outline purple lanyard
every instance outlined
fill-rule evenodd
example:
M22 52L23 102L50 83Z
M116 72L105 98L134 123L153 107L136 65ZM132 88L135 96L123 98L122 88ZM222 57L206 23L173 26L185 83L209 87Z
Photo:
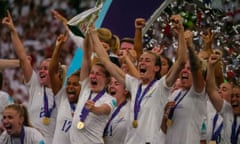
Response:
M74 103L73 102L69 102L70 106L72 112L75 112L76 107Z
M46 88L44 85L44 113L45 115L43 116L50 118L51 116L51 114L54 108L56 107L55 96L53 96L53 104L52 108L49 109L48 106L48 98L46 92Z
M89 112L90 111L86 109L85 106L84 106L81 112L81 115L78 117L80 117L80 121L83 122L84 122ZM101 98L104 94L105 93L105 89L104 89L96 95L92 101L95 102ZM89 97L88 96L88 100L91 98L92 92L91 90Z
M116 109L111 116L106 125L104 131L104 136L107 136L108 132L108 129L111 122L117 115L120 111L123 106L127 103L127 100L126 100L122 102Z
M170 112L169 112L168 119L172 119L173 118L173 115L176 108L179 104L181 102L188 92L187 90L181 98L180 97L182 93L181 93L181 90L175 98L174 101L176 102L177 101L177 102L174 107L170 109ZM180 99L179 98L180 98ZM179 100L178 100L179 99Z
M20 138L21 144L24 144L24 140L25 134L24 125L21 130Z
M158 79L155 79L151 81L145 89L142 94L141 96L142 86L142 84L139 84L139 85L136 96L134 107L134 120L137 120L138 114L138 113L140 110L141 106L141 102L146 93L148 92L151 87L157 80Z
M20 140L21 144L24 144L24 140L25 134L24 126L22 126L20 134ZM11 143L13 143L12 140L11 138Z
M231 140L231 144L237 144L238 138L240 134L240 124L237 129L237 115L234 115L234 120L232 125Z
M214 117L213 122L212 135L211 140L215 140L217 144L219 144L221 139L221 131L223 127L223 122L221 122L220 126L215 130L217 131L214 131L216 126L217 121L219 116L220 115L216 113Z

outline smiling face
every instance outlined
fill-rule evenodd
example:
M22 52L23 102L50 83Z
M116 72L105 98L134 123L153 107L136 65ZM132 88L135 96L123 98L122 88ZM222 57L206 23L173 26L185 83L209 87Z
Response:
M92 91L95 92L99 92L104 89L108 81L109 76L107 76L107 72L105 68L103 66L96 64L94 65L93 65L89 75L90 81L90 86Z
M156 57L153 53L149 52L144 52L141 56L139 60L138 70L140 75L140 79L141 79L143 84L146 84L152 81L155 77L156 73L160 71L160 66L156 65Z
M68 98L69 102L74 103L76 103L78 100L79 95L81 88L81 86L79 82L80 79L78 75L73 75L69 77L67 81L66 91Z
M38 66L38 71L40 84L47 86L50 86L49 75L48 71L49 65L50 60L48 59L43 61L42 61L39 67Z
M111 80L109 84L108 85L108 92L109 94L117 99L117 102L122 101L120 100L125 100L128 93L128 91L126 91L124 85L120 83L113 77L111 77Z
M218 92L220 96L228 102L230 103L231 101L232 89L232 85L229 83L222 83L219 88Z
M240 88L239 87L235 87L234 86L233 91L231 98L231 103L233 111L234 114L239 115L240 115Z
M21 116L19 112L11 108L6 108L3 113L3 117L2 122L4 127L9 135L18 135L20 134L24 119L23 116Z
M182 88L187 89L189 89L191 87L192 83L192 77L190 69L190 65L189 60L185 65L183 69L181 70L180 74L181 84Z

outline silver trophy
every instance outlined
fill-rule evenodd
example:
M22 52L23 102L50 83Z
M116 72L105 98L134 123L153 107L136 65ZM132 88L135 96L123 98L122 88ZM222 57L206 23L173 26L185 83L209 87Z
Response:
M95 22L103 6L103 3L106 1L104 0L98 0L96 4L96 6L81 13L75 16L71 19L69 20L67 24L69 28L72 32L72 33L76 35L84 38L86 33L88 30L89 26Z

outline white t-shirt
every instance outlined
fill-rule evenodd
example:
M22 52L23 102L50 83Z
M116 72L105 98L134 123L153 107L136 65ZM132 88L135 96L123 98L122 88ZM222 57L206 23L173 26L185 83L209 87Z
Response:
M207 114L207 100L205 90L204 90L200 93L195 92L193 87L191 87L189 91L184 91L181 89L175 90L169 98L172 102L181 90L183 92L182 93L180 97L184 95L187 92L185 96L175 109L172 120L173 121L172 125L168 128L166 136L166 144L198 144L200 141L202 122L203 124L203 119L206 118Z
M128 132L125 140L125 144L144 144L147 142L153 143L154 139L160 135L160 126L163 114L163 110L165 105L167 102L167 98L170 92L170 88L166 86L165 81L165 77L163 77L155 82L150 89L142 99L140 111L139 111L137 120L138 122L138 127L134 129L132 123L134 119L134 106L136 98L136 94L139 86L141 83L141 81L127 74L125 80L126 87L130 92L131 94L130 121L128 125ZM142 93L146 87L146 85L142 87Z
M44 125L43 123L44 111L44 87L41 85L40 85L37 74L34 71L30 80L26 85L29 86L29 100L27 104L27 106L29 113L30 120L35 128L36 128L42 132L45 137L46 143L47 144L52 144L52 141L55 129L57 113L57 108L55 107L52 112L51 115L50 122L48 125ZM52 89L48 88L46 88L46 92L48 100L48 107L51 108L53 107L54 101L54 97L52 91Z
M223 119L223 133L222 137L221 144L231 144L231 140L232 126L234 119L232 108L230 104L224 100L223 106L220 113L222 115ZM238 116L237 119L237 126L236 130L240 125L240 116ZM238 139L237 144L239 144L240 142L240 135L238 135Z
M25 126L24 129L24 135L25 133L24 140L24 144L46 144L44 138L40 132L34 128L28 127ZM15 143L12 141L19 141L20 143L20 138L15 138L15 139L11 136L5 131L0 135L0 143L3 144L11 144Z
M104 137L104 140L105 144L123 144L127 133L127 130L129 122L129 117L130 105L130 101L128 101L120 110L119 112L113 119L110 123L107 132L107 136Z
M208 100L207 103L207 137L206 139L208 143L211 139L212 135L213 124L214 118L217 113L217 112L211 102L211 101ZM223 121L223 119L221 115L219 113L218 118L219 119L217 119L215 127L214 132L218 129ZM222 128L222 130L221 133L223 130Z
M61 100L58 106L58 104L57 103L58 115L57 114L56 128L54 134L53 140L52 144L70 144L70 138L69 133L72 123L72 121L73 117L72 112L68 98L66 92L66 87L62 87L60 91L57 93L56 97L60 98Z
M89 79L88 78L83 81L81 86L81 90L77 106L73 119L72 128L71 126L70 132L70 136L71 144L103 144L103 133L105 126L107 122L110 117L110 113L109 115L95 115L94 113L90 112L88 114L84 122L85 126L82 130L77 129L77 124L80 120L80 117L82 109L89 97L91 92ZM95 106L99 106L103 104L106 104L110 106L112 112L116 105L116 99L111 96L105 92L103 96L95 102ZM98 94L96 93L92 93L91 98L92 99Z

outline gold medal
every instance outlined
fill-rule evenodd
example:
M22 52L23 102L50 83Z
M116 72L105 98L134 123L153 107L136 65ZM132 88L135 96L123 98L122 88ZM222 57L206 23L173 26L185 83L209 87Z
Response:
M48 117L43 117L43 123L44 125L48 125L50 122L50 118Z
M169 119L167 121L167 126L170 127L172 125L172 121L173 120Z
M132 123L133 127L136 128L137 128L138 124L137 120L134 120Z
M211 144L216 144L216 141L212 140L208 143Z
M77 123L77 129L79 129L79 130L84 128L84 122L80 121Z

